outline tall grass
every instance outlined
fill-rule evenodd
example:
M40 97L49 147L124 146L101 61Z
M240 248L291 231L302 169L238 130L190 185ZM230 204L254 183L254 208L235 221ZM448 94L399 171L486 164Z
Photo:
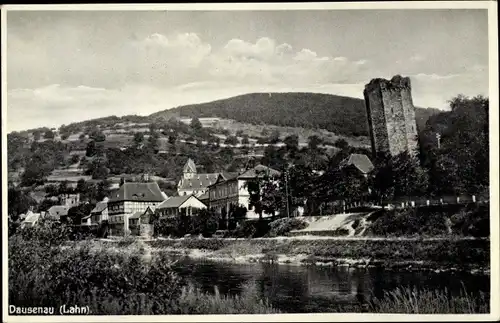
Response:
M153 253L140 241L127 241L127 247L118 248L94 241L84 241L67 244L61 239L52 239L61 236L55 232L58 228L43 226L33 231L17 234L9 238L9 304L17 306L54 306L54 304L84 304L89 306L92 315L147 315L170 314L253 313L272 313L276 311L267 302L263 301L249 287L247 293L237 297L224 297L217 293L213 295L203 293L192 287L186 287L186 281L179 276L171 266L175 263L166 253Z
M267 300L261 299L254 283L249 283L244 286L241 294L232 296L225 295L221 295L216 285L212 296L191 285L184 287L178 300L181 314L259 314L280 313L277 309L273 308Z
M451 295L447 289L439 290L419 289L415 287L399 287L393 290L384 292L384 296L381 299L375 298L370 302L370 311L378 313L394 313L417 314L464 314L489 313L489 303L488 298L485 293L481 292L476 296L466 291L463 285L460 294L456 296Z

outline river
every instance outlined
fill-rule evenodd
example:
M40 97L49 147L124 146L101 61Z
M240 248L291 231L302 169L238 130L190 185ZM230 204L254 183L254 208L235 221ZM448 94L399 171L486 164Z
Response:
M239 294L244 284L250 282L255 282L259 295L269 299L272 305L285 313L336 312L340 305L346 305L367 301L373 296L380 297L384 291L390 291L399 286L416 286L420 288L439 289L446 289L453 294L459 294L463 283L469 293L489 292L490 276L456 272L408 271L391 271L375 268L360 269L340 267L299 266L276 264L239 264L217 263L206 261L183 259L176 266L176 270L185 278L207 292L213 293L216 285L222 294Z

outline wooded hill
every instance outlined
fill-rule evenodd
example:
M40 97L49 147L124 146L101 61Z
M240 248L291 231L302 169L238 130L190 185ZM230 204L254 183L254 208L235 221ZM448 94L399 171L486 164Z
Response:
M185 117L216 117L235 120L241 122L255 124L269 124L281 126L285 126L324 129L346 137L368 136L368 128L366 120L366 110L364 100L356 98L328 94L306 93L252 93L206 103L188 105L162 111L152 114L152 118L163 117L167 119L174 115ZM422 130L430 115L439 114L440 110L429 108L416 108L417 127Z

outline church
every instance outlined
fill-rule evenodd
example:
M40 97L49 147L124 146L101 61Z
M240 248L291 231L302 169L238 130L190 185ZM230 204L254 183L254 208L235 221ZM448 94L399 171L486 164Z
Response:
M183 168L183 174L177 186L177 191L179 196L195 195L196 197L200 197L209 191L207 187L215 183L220 173L197 173L196 166L193 160L190 157Z

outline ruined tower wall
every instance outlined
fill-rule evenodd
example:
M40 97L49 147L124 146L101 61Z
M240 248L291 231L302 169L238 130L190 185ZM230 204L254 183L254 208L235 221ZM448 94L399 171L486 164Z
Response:
M382 89L383 105L386 115L386 123L389 146L389 151L391 155L396 155L406 150L407 144L405 117L403 110L403 107L401 93L398 88L390 88L386 89Z
M387 130L385 118L385 114L384 109L380 109L381 106L383 106L382 92L378 89L374 89L372 90L365 90L364 95L366 104L368 124L371 142L372 150L373 155L375 156L375 152L380 150L389 151L389 146Z
M408 80L408 83L406 87L402 89L401 93L403 105L403 111L405 115L406 130L407 144L407 148L410 154L416 154L418 147L418 133L415 114L415 106L414 108L411 92L411 86Z
M394 76L391 80L379 79L373 79L365 87L364 94L373 153L381 152L385 152L394 156L407 150L411 153L416 150L417 144L417 136L415 116L415 110L411 96L411 87L409 78L404 78L400 76Z

